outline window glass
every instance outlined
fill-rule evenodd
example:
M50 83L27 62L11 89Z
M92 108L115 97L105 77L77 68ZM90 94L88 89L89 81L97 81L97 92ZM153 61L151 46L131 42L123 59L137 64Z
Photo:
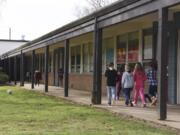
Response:
M153 42L152 29L147 29L143 31L143 59L152 59L153 55Z
M110 62L114 62L114 41L112 36L111 38L109 38L103 39L102 44L102 72L104 73L106 69L106 65L110 63Z
M148 35L150 36L145 36L144 39L144 59L152 59L152 35Z
M49 53L49 60L48 67L48 71L51 72L51 70L52 66L51 68L52 62L51 64L52 60L52 53Z
M139 40L138 36L139 38L139 33L137 32L132 32L134 33L130 33L128 36L128 61L129 63L136 62L138 61L138 57L139 45Z
M105 60L106 56L106 48L104 43L104 39L103 41L102 48L102 72L104 73L106 69L106 58Z
M71 72L80 72L81 64L81 46L73 46L75 47L71 47Z
M36 54L35 57L35 70L39 70L39 54Z
M75 47L71 47L71 72L75 72L75 53L76 55L75 50L76 48Z
M43 72L44 72L44 65L45 67L44 60L44 56L45 58L44 54L40 54L40 63L41 63L40 67L40 71Z
M76 72L80 72L81 58L81 46L77 46L76 49Z
M89 52L88 45L86 44L84 45L83 46L83 72L88 72L89 68L89 54L88 56Z
M90 72L93 72L93 44L91 43L89 43L89 64Z
M118 65L123 64L126 62L126 55L127 41L127 35L121 35L123 36L119 36L117 40L117 63Z
M104 43L106 47L106 62L107 64L111 62L114 62L114 47L113 38L109 38L105 39Z

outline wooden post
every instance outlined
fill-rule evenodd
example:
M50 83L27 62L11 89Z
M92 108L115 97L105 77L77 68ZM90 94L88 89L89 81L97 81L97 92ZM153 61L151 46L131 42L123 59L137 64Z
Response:
M16 86L17 82L17 56L15 56L14 59L14 83Z
M9 56L8 61L8 73L9 77L9 81L10 83L12 79L11 70L11 58Z
M46 46L45 49L45 92L48 92L48 67L49 63L48 65L49 59L49 46Z
M67 97L68 97L68 93L69 83L69 40L67 39L66 38L64 46L65 50L64 65L64 96Z
M94 62L93 67L94 65L93 78L93 84L92 99L91 98L92 104L101 104L101 95L102 91L101 93L102 77L102 29L100 29L98 28L97 19L95 19L94 34L94 50L93 48L94 54Z
M58 62L57 65L58 63L57 68L58 66L57 70L59 70L60 66L60 47L57 51L58 53L58 57L57 55L58 59L57 57L58 61ZM58 75L58 86L60 86L60 80Z
M153 59L156 60L157 54L157 45L158 31L158 22L153 22Z
M165 120L167 117L167 88L168 88L167 84L168 79L167 75L168 57L168 46L167 37L168 31L167 33L168 26L167 28L168 14L168 9L166 8L162 8L164 9L159 9L158 14L159 14L158 31L158 42L157 51L158 69L158 91L159 109L159 119L161 120Z
M53 81L55 87L55 78L56 80L55 75L55 49L53 52Z
M31 88L34 89L34 79L35 65L35 50L33 50L32 53L32 61L31 74Z
M20 86L24 86L24 54L21 50L21 55L20 68Z
M5 61L5 70L6 74L9 74L9 70L8 72L9 68L8 63L8 58L6 58Z

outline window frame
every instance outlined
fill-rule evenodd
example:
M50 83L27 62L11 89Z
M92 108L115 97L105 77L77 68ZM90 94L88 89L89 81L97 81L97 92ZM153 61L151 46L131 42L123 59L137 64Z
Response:
M72 73L76 73L80 74L81 73L82 63L82 50L81 52L82 45L78 45L74 46L71 46L70 49L70 72ZM77 56L78 52L77 54L78 47L80 47L79 52L80 50L80 65L79 63L80 68L78 72L77 70L77 65L78 67L77 62ZM74 65L72 65L72 47L74 50L73 49L74 53L74 58L75 56L74 61ZM74 66L74 70L72 70L72 66Z

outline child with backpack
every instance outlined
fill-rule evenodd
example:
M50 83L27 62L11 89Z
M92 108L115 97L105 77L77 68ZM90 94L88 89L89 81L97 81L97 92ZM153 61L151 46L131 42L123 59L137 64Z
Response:
M134 83L133 76L130 70L130 68L128 64L126 64L125 67L125 71L122 76L122 87L124 92L125 98L125 104L127 107L130 103L131 104L130 98L131 92L133 88Z

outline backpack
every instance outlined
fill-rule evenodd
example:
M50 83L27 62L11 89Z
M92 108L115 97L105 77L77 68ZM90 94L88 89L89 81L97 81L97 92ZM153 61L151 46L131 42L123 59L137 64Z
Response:
M127 88L133 88L134 84L134 82L133 75L131 73L130 75L126 75L125 80L125 82L124 87Z

